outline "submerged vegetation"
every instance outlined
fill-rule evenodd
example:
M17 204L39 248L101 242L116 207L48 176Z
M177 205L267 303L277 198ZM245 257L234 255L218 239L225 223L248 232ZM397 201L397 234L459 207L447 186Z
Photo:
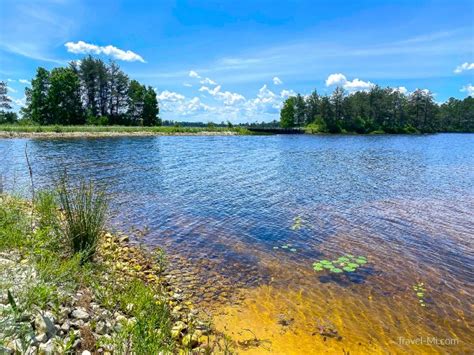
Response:
M425 294L426 290L423 282L420 282L413 286L413 290L414 290L418 299L420 306L425 307L426 307Z
M434 101L433 94L426 90L417 90L407 95L407 94L396 88L374 86L367 91L360 91L348 94L343 88L337 87L330 96L321 96L315 90L311 95L304 97L300 94L287 98L280 113L280 125L285 128L296 127L304 127L307 133L403 133L458 132L474 132L474 97L467 97L462 100L451 98L444 103L439 104Z

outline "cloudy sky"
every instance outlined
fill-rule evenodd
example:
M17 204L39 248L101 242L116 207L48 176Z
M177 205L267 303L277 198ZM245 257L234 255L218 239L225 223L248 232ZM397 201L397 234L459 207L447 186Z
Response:
M18 109L24 101L24 87L28 85L38 65L50 69L90 53L105 58L115 59L131 77L156 88L160 102L162 118L176 120L249 122L277 119L282 100L295 92L307 94L316 88L321 94L330 93L337 84L350 92L369 89L371 85L392 86L409 93L417 88L430 89L439 103L453 96L459 98L474 94L474 0L421 1L343 0L321 1L223 1L152 1L0 0L0 80L8 81L9 93Z

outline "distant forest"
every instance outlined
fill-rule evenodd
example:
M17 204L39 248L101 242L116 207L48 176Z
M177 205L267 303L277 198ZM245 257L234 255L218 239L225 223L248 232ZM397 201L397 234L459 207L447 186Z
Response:
M361 91L348 94L343 88L337 87L330 96L321 96L315 91L306 98L299 94L286 99L280 113L280 126L284 128L299 127L306 127L306 131L314 133L342 133L346 132L359 133L398 133L461 132L474 132L474 98L468 97L462 100L451 98L443 104L437 104L433 99L433 95L428 91L419 89L407 95L397 89L375 86L368 91Z
M31 82L31 88L25 88L26 103L21 112L23 120L42 125L81 125L85 124L108 125L134 125L153 126L162 124L159 118L159 109L156 93L152 87L143 85L135 80L131 80L119 67L115 62L105 63L101 60L89 56L81 60L72 62L66 67L58 67L49 71L41 67L37 69L36 75ZM7 90L6 83L0 82L0 99L2 108L11 108L9 99L6 95ZM3 112L4 121L16 121L16 114Z

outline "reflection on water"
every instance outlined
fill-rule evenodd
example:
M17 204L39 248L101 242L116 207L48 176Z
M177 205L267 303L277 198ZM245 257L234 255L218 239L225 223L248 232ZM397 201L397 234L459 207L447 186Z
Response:
M165 245L175 269L170 273L187 289L188 295L214 311L216 324L231 333L237 340L254 336L242 330L248 328L260 338L270 340L258 348L246 348L241 351L296 353L345 350L354 353L381 352L388 348L393 352L467 352L473 340L473 310L472 301L474 274L474 136L460 134L425 136L348 136L192 137L156 137L56 140L0 140L0 169L8 189L28 189L28 177L23 152L27 141L36 185L43 186L66 165L70 175L90 177L107 186L113 197L113 215L110 222L114 227L127 231L147 230L141 240L148 245ZM331 260L347 253L366 256L370 262L349 276L317 273L311 269L312 262L325 258ZM416 338L421 336L459 339L455 349L438 345L411 346L398 342L399 337ZM426 307L420 307L413 286L421 281L426 285ZM328 322L336 328L342 340L321 335L321 322Z

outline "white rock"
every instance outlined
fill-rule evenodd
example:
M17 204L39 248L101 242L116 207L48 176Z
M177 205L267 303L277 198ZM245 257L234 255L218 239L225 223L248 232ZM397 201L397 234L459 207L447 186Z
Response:
M90 316L84 308L80 307L77 307L72 313L72 317L78 319L82 320L86 320L89 319Z
M71 321L67 320L62 324L60 329L64 331L64 332L68 332L70 328L70 322Z
M43 343L47 341L48 339L48 337L46 333L41 333L35 336L35 341L39 343Z
M54 353L54 344L51 338L47 343L40 344L39 347L39 352L40 354L51 355Z

